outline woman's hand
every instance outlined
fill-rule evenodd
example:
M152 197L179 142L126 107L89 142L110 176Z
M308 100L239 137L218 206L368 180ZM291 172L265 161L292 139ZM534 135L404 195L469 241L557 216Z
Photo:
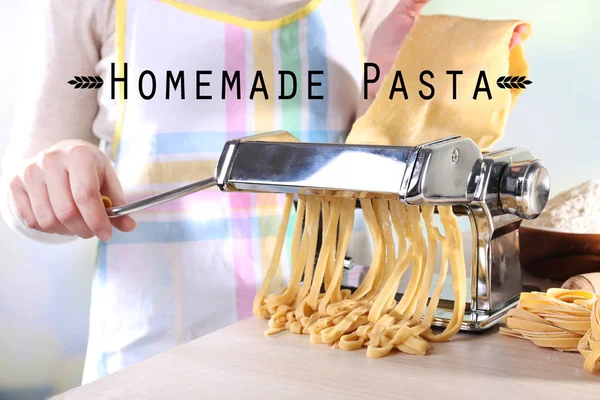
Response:
M367 59L379 66L381 77L385 76L391 68L395 61L404 40L412 28L416 17L420 14L421 10L430 0L399 0L397 5L380 25L375 32L372 38ZM383 82L382 78L376 82L369 85L368 99L373 100Z
M132 231L135 227L135 221L127 216L109 220L101 198L101 194L108 196L116 204L125 204L124 194L115 171L106 155L96 147L86 142L78 141L65 141L39 154L33 159L26 163L17 176L9 184L9 200L11 209L31 228L44 232L88 238L95 236L104 241L109 241L113 226L124 232Z
M514 29L509 45L509 49L511 49L516 46L520 44L523 40L523 37L527 35L528 31L528 27L524 24L520 24Z

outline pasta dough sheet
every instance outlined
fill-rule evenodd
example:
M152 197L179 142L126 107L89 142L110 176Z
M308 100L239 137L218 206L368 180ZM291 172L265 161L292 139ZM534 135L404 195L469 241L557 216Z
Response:
M374 102L364 115L356 121L348 138L347 143L358 143L396 145L416 145L454 135L461 135L472 139L485 151L502 137L508 116L523 89L501 89L495 84L499 76L527 76L529 68L525 59L522 44L509 49L508 44L515 28L524 23L530 32L528 23L518 20L502 21L473 19L442 15L418 17L413 28L405 40L391 71L387 74ZM492 97L491 101L483 91L478 94L477 101L473 97L480 71L485 71ZM401 71L409 99L399 92L395 92L393 100L389 99L390 90L393 86L396 71ZM434 78L423 78L434 86L435 92L431 100L424 100L418 93L421 89L426 97L431 91L420 83L420 75L424 70L432 71ZM453 78L445 71L463 71L462 75L456 75L456 99L453 99Z

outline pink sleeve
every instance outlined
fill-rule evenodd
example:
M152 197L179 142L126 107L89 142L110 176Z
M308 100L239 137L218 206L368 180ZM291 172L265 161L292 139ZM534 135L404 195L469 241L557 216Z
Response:
M373 35L382 22L396 6L399 0L352 0L355 2L360 24L364 46L365 56L368 55L368 52Z

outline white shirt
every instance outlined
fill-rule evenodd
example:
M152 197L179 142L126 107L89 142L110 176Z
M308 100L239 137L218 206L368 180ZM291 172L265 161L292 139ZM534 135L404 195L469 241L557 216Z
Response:
M8 200L8 182L14 177L19 165L56 143L71 139L83 140L98 145L111 156L117 109L117 102L110 97L110 85L104 85L101 89L85 91L77 96L72 95L73 88L66 83L76 75L98 75L108 82L112 62L116 62L115 49L115 0L41 0L30 20L31 27L26 42L26 52L22 64L23 84L20 88L14 124L8 149L2 164L2 176L0 180L0 211L7 224L16 231L36 240L52 243L70 241L72 237L47 234L28 228L10 208ZM253 20L267 20L279 18L303 7L308 0L271 0L267 2L260 0L185 0L184 3ZM370 41L376 29L396 4L398 0L356 0L365 50L367 54Z

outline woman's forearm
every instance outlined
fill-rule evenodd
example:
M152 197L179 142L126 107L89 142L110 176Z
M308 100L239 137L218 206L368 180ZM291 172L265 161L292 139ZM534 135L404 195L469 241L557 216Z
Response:
M98 22L102 13L108 13L99 1L51 0L42 0L28 17L27 33L23 49L19 83L14 119L9 142L2 164L0 183L0 211L6 224L14 230L30 238L49 243L71 241L73 237L46 234L30 228L22 221L9 204L9 184L20 171L20 166L40 152L65 140L81 140L91 143L99 142L93 132L93 124L98 112L98 92L94 90L74 90L67 82L75 75L94 75L101 53L102 44L107 34Z

